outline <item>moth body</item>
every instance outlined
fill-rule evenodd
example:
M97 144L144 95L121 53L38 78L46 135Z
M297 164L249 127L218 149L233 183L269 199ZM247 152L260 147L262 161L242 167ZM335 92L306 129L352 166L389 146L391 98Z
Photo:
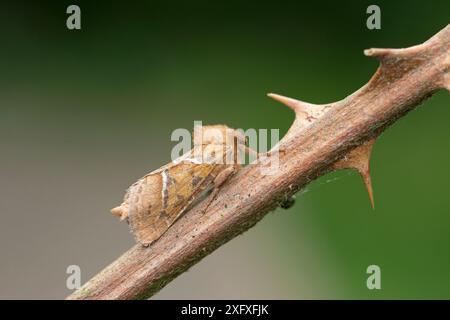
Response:
M121 205L111 210L112 214L129 223L130 230L134 235L137 241L144 245L148 245L155 241L187 210L198 201L211 189L215 195L222 184L234 173L240 168L237 158L238 151L245 150L245 139L241 133L222 125L197 127L194 128L194 147L188 152L176 160L146 175L129 187ZM212 201L215 196L210 196Z

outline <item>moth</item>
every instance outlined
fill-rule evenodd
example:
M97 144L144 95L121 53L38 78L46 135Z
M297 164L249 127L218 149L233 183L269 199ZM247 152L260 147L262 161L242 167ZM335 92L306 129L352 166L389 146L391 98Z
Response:
M224 125L214 125L210 126L194 126L194 145L191 150L172 162L146 175L130 186L127 191L121 205L112 209L111 213L123 220L127 220L131 231L135 237L136 241L146 246L159 239L180 216L200 201L210 192L212 193L208 205L216 196L221 186L241 167L239 157L248 153L256 154L246 146L246 139L242 132L229 128Z

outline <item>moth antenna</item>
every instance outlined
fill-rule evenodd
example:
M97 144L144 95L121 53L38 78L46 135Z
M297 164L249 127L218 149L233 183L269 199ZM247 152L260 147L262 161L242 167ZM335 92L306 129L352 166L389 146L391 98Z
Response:
M371 203L372 209L374 209L374 201L373 190L371 181L370 168L370 159L373 146L375 142L375 138L365 143L354 149L342 159L333 164L332 170L349 169L355 170L359 173L362 178L368 193L369 198Z
M128 210L121 205L111 209L112 216L113 215L119 218L121 221L127 218L128 216Z
M292 109L296 115L296 125L307 126L317 119L321 117L326 111L330 106L328 105L317 105L308 103L295 99L273 93L266 94L271 98L280 102Z

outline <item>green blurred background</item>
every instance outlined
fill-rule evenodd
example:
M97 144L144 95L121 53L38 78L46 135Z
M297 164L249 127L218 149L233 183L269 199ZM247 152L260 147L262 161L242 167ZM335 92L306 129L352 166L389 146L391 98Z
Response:
M449 23L450 1L423 1L250 2L228 1L216 2L94 1L2 1L0 13L0 148L0 298L63 298L70 292L66 287L66 266L73 264L81 266L83 283L103 268L134 243L126 225L111 217L108 209L120 203L125 189L140 176L170 161L170 133L177 128L192 128L194 120L202 120L204 124L223 123L236 128L279 128L284 134L293 120L292 111L265 97L266 92L275 92L315 103L324 103L340 100L366 83L377 68L378 61L363 56L363 49L371 47L405 47L423 42ZM372 163L376 210L372 211L362 183L356 174L348 172L330 174L317 180L298 196L294 208L272 212L253 229L222 247L163 289L155 298L237 298L310 299L450 298L450 171L446 168L450 162L449 93L439 93L385 132L374 148ZM82 13L82 30L70 32L66 27L66 7L71 4L80 5ZM371 3L381 6L382 30L366 29L366 9ZM381 290L367 290L365 269L372 264L381 266Z

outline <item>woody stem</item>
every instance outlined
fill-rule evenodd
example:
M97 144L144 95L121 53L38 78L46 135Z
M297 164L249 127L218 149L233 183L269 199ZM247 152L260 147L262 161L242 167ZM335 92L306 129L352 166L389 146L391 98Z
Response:
M381 65L370 81L362 88L343 100L325 106L327 112L306 128L299 124L300 113L286 136L280 141L279 168L270 175L264 173L272 155L255 164L246 167L225 184L203 215L204 206L209 201L204 201L185 214L157 241L148 248L138 245L134 246L71 295L67 299L141 299L150 297L179 275L223 244L255 225L265 214L274 209L288 196L292 195L316 178L330 170L332 165L362 143L377 137L380 133L439 89L444 88L450 91L450 25L421 45L404 49L369 49L364 54L380 59Z

